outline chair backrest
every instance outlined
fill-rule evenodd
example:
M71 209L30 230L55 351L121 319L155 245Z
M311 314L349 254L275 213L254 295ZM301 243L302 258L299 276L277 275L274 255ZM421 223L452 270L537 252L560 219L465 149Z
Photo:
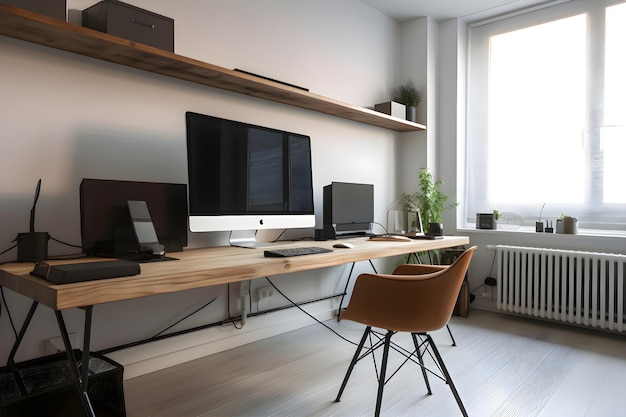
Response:
M425 332L439 329L445 326L451 317L461 286L476 246L465 251L452 265L440 271L428 274L414 275L361 274L356 281L348 307L343 313L341 318L388 330L414 332Z

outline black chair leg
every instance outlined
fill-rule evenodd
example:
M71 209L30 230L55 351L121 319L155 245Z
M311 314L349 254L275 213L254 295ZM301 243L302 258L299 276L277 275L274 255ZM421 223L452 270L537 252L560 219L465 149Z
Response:
M388 331L385 336L383 354L379 379L377 399L375 413L375 417L379 417L381 409L382 403L383 392L386 381L386 371L391 337L396 332Z
M421 353L418 339L416 333L411 333L416 351L416 352L423 376L427 389L428 395L432 395L432 391L430 386L426 369L424 364L423 357L422 353Z
M452 346L457 346L454 337L448 324L446 324L446 327L449 334L451 338L452 342Z
M468 417L467 413L456 388L439 352L431 336L428 333L426 336L428 344L429 344L443 374L451 390L464 417Z
M367 326L365 330L351 362L348 369L343 381L341 387L335 400L335 402L340 402L341 397L356 363L358 362L358 359L367 338L371 331L371 326Z

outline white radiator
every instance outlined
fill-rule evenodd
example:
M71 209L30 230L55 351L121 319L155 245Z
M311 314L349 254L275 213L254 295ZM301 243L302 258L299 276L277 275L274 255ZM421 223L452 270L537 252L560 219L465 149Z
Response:
M489 247L496 250L497 262L497 309L548 319L621 332L626 328L626 289L624 283L626 276L626 255L498 245Z

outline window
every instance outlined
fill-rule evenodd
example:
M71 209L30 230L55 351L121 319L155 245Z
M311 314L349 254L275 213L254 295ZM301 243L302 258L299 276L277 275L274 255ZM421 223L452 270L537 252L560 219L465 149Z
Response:
M540 219L555 219L562 213L577 217L581 228L626 231L626 63L622 46L626 37L626 2L594 0L586 1L579 0L488 24L473 27L470 31L469 87L466 176L467 202L466 221L473 224L476 213L496 210L520 214L530 226Z

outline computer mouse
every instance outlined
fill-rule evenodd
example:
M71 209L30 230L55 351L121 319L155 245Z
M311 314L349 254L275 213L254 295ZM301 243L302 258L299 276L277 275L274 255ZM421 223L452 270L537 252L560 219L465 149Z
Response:
M345 242L334 243L333 246L335 248L353 248L354 246L353 244Z

